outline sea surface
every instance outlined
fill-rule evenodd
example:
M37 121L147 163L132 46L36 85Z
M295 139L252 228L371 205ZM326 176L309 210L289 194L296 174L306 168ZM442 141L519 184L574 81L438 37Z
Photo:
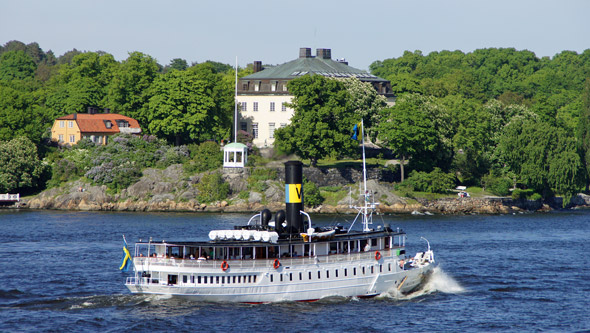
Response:
M125 213L0 210L0 332L83 332L87 331L120 332L168 331L172 332L245 331L301 332L462 331L545 331L566 332L590 330L590 210L496 216L377 216L375 221L385 221L395 228L400 227L408 233L408 253L425 250L426 244L421 235L429 240L439 266L429 283L421 291L409 296L387 294L371 299L330 298L311 303L286 302L261 305L202 303L157 296L133 296L123 287L127 274L119 271L124 234L131 246L137 239L172 240L206 240L209 229L232 228L235 223L246 223L249 216L238 214L160 213ZM316 224L346 223L355 216L311 216Z

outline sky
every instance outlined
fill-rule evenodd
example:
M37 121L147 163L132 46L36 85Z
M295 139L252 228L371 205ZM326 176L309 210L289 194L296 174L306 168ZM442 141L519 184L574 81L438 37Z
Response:
M211 60L233 65L237 57L240 68L259 59L264 64L281 64L297 58L301 47L310 47L314 55L317 48L331 48L333 59L345 58L352 67L367 70L374 61L400 57L406 51L420 50L425 55L433 51L460 50L467 53L477 49L510 47L534 52L538 57L552 56L564 50L582 52L590 47L590 0L339 0L300 0L292 1L270 0L243 1L227 0L170 0L166 1L146 0L0 0L0 46L13 39L26 43L37 42L44 51L52 50L57 57L74 48L81 51L104 51L111 54L119 61L125 60L130 52L139 51L151 56L163 65L168 65L173 58L181 58L190 63Z

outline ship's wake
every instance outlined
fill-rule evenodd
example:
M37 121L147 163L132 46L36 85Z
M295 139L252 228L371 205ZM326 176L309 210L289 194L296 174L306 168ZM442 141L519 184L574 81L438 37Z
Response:
M424 283L415 290L407 295L400 292L395 288L378 296L382 298L400 300L410 300L418 298L422 296L438 292L449 294L459 294L464 292L467 290L459 284L453 277L444 272L440 266L435 267L430 275Z

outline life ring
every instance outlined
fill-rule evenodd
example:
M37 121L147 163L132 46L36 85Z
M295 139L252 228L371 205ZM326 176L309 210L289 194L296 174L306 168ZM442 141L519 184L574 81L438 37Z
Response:
M221 265L221 269L224 271L227 271L225 270L229 269L229 263L228 265L227 261L224 260Z
M376 251L375 254L375 260L377 260L377 261L381 259L382 257L379 251Z
M280 267L280 261L277 259L275 259L273 265L274 268L277 269Z

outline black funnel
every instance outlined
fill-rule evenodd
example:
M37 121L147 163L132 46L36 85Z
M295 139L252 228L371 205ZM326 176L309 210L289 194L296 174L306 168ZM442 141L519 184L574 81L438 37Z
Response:
M304 209L303 202L303 186L302 163L299 161L289 161L285 163L285 191L287 230L291 233L303 232L303 219L300 213Z

